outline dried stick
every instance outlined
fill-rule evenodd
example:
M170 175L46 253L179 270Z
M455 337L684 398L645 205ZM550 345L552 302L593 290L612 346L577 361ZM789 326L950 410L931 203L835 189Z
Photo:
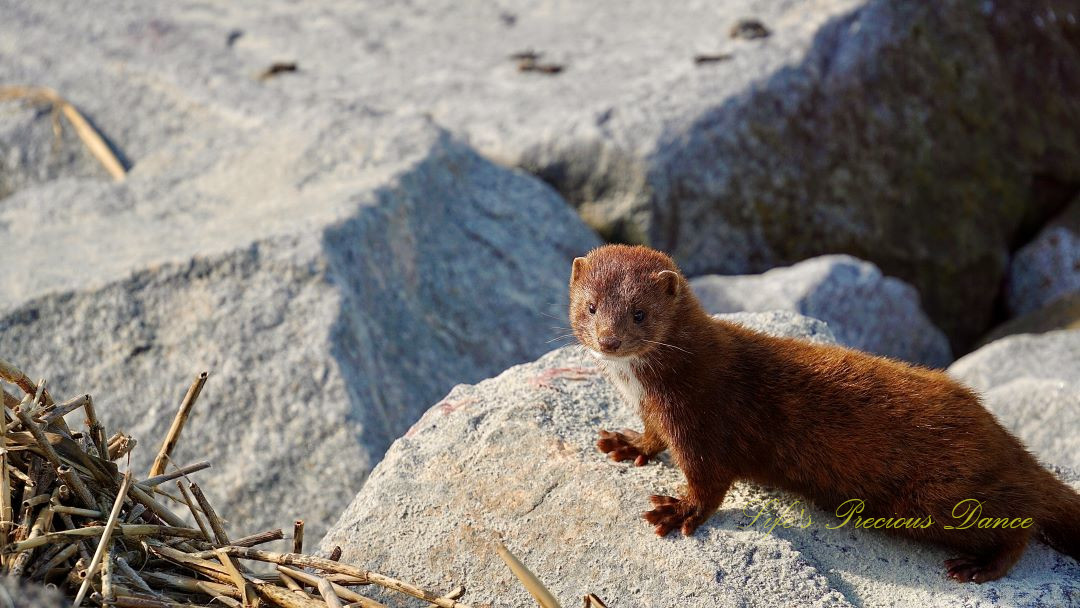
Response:
M84 410L86 421L89 431L90 439L97 448L99 456L103 459L108 460L108 445L105 438L105 429L97 417L91 396L88 394L84 396Z
M220 549L235 557L291 566L310 567L326 571L349 575L415 597L444 608L472 608L467 605L387 576L375 572L313 556L289 553L283 554L233 546L227 546ZM192 554L198 557L206 557L206 552Z
M250 605L251 601L249 585L240 571L238 566L233 559L226 553L222 551L215 551L216 556L225 569L235 585L241 592L241 601L245 606Z
M511 554L501 542L496 544L497 552L513 573L522 583L542 608L560 608L559 603L533 573Z
M208 373L204 371L193 381L181 403L178 411L149 472L147 477L153 477L164 473L167 459L178 442L183 428L208 377Z
M51 523L54 515L50 505L45 505L38 514L28 535L28 540L38 538L46 534L51 528ZM16 556L9 568L9 575L15 578L21 578L24 570L28 565L33 552L27 551ZM53 496L58 495L58 489L53 491Z
M284 535L282 529L275 529L243 537L232 541L232 546L251 547L265 543L283 539Z
M50 571L62 564L75 555L79 547L79 543L73 543L64 547L50 559L37 568L36 575L43 577L47 576Z
M182 482L178 480L177 485L180 490L182 496L189 509L196 524L200 530L204 539L208 542L213 540L211 535L202 519L199 511L195 505L194 500L188 490L184 487Z
M61 469L66 467L40 427L31 419L27 412L20 407L14 412L22 422L25 428L29 430L48 460L56 469L59 475ZM80 477L76 473L64 478L65 483L72 489L87 508L93 508L98 506L92 494Z
M159 599L168 599L163 596L152 589L142 576L130 566L127 559L118 555L113 562L118 572L125 578L134 584L141 591L152 595Z
M145 506L155 515L169 525L182 528L186 526L186 522L166 507L157 501L143 490L137 485L132 485L129 491L132 498Z
M19 387L26 395L34 395L37 389L37 385L25 374L6 361L0 359L0 378ZM0 98L2 98L3 88L0 88Z
M7 412L0 406L0 554L8 543L9 533L14 523L13 520L14 514L11 503L12 498L9 472L7 443Z
M73 604L74 608L79 608L89 588L91 580L103 556L107 551L110 544L113 531L118 526L119 515L132 480L129 470L124 476L119 490L95 553L88 568L87 576L80 587ZM109 600L108 593L105 600Z
M142 598L134 596L121 595L113 599L109 604L121 608L191 608L190 604L152 599Z
M324 603L315 601L310 599L305 595L303 596L274 585L263 582L254 583L255 590L258 594L265 599L273 603L281 608L326 608Z
M82 395L66 402L52 406L44 411L40 416L41 422L47 426L57 419L62 418L68 414L78 409L83 408L90 398L90 395Z
M294 521L293 549L292 553L303 553L304 527L304 521L299 519Z
M101 571L101 591L104 601L104 605L108 605L111 600L115 598L115 592L113 586L113 576L112 553L111 549L112 543L110 538L107 544L103 543L104 549L102 556ZM88 573L88 581L90 577L90 573Z
M387 608L385 605L372 599L357 593L343 586L333 583L325 578L316 576L302 570L292 568L285 566L278 565L277 569L283 576L283 580L288 577L318 587L321 581L326 583L332 586L334 592L338 597L364 608ZM322 593L321 587L319 592Z
M165 572L154 571L152 572L145 572L141 575L148 581L167 586L179 590L194 593L203 593L217 597L241 598L239 591L230 585L195 579Z
M194 496L214 533L215 539L219 545L230 545L229 539L222 522L214 510L198 485L193 482L189 484L189 488Z
M169 481L206 469L211 468L211 463L207 461L201 461L196 463L177 468L175 471L151 477L139 482L138 485L148 490Z
M7 99L25 98L38 103L49 103L59 110L69 121L80 139L86 147L112 177L116 181L124 181L126 174L124 167L100 135L74 106L59 95L55 90L45 87L9 86L0 88L0 100Z
M317 581L317 588L328 608L343 608L340 599L336 594L332 584L328 581L320 577L316 577Z
M100 518L104 516L101 511L68 506L59 504L57 504L52 507L54 512L58 514L64 514L92 518Z

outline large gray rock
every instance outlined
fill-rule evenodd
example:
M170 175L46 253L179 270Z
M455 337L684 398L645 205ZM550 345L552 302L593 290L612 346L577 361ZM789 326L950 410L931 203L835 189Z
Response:
M1011 263L1005 289L1005 297L1010 313L1016 316L1027 314L1044 308L1067 297L1080 295L1080 198L1077 198L1065 211L1046 226L1036 237L1017 252Z
M1014 232L1045 217L1059 202L1041 196L1037 183L1074 183L1080 178L1079 57L1071 39L1078 11L1070 0L1015 2L865 0L723 1L702 6L614 0L568 5L356 2L319 5L175 2L166 7L122 1L32 3L5 1L0 81L52 85L81 106L136 168L189 132L238 121L269 121L281 110L331 98L428 113L490 157L534 172L552 184L606 235L671 250L690 274L757 272L824 253L846 252L867 260L920 289L928 315L957 343L969 343L987 325ZM540 62L563 65L558 74L519 71L511 54L529 49L541 52ZM772 33L761 39L728 38L729 28L742 17L758 17ZM253 78L275 61L296 61L298 70L260 82ZM696 64L698 54L731 58ZM1032 71L1030 65L1055 65L1053 70Z
M427 121L373 113L345 105L328 105L281 116L275 125L235 126L204 143L194 141L159 167L145 165L124 183L64 178L14 193L0 205L0 353L35 378L46 377L57 397L91 392L108 432L127 431L140 441L133 462L137 470L146 470L188 384L201 369L212 374L181 441L175 461L212 460L214 468L202 476L211 498L239 535L305 518L315 538L337 517L386 448L438 397L462 380L478 380L549 350L554 302L565 302L570 260L599 242L555 192L535 178L493 165Z
M928 320L920 305L919 295L910 285L891 277L885 277L875 265L844 255L829 255L801 262L790 267L773 269L760 275L725 276L711 275L694 278L690 283L707 311L714 313L749 311L788 310L826 321L839 343L875 354L897 358L934 367L943 367L952 361L950 346L944 334Z
M1014 335L997 340L958 360L948 369L949 373L983 393L986 406L1043 461L1067 466L1080 470L1080 355L1080 330L1061 330L1038 335Z
M547 585L564 606L574 606L582 595L593 591L611 606L667 607L672 606L1065 606L1080 594L1080 565L1040 544L1033 544L1007 578L983 585L959 585L945 578L942 561L951 556L942 550L873 533L823 527L833 516L811 508L812 527L766 531L750 517L762 500L793 501L794 497L750 484L738 483L725 500L724 507L691 538L658 538L640 516L651 493L673 493L685 482L670 460L640 468L610 462L594 449L597 428L641 427L637 416L581 350L567 347L474 386L458 386L395 443L322 544L323 551L342 546L345 560L444 591L462 583L469 591L463 599L475 606L535 606L494 552L494 541L501 541ZM767 315L746 313L730 316L760 330L824 340L829 334L821 322L786 312ZM1080 477L1066 470L1069 480L1080 488Z

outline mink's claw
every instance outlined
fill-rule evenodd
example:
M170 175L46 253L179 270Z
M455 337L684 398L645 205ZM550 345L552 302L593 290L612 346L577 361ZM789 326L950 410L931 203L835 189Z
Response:
M634 460L635 466L642 466L648 463L650 457L637 447L637 442L641 439L641 434L629 429L623 429L618 432L613 432L601 429L599 433L599 438L596 445L600 451L608 454L613 461L620 462L626 460Z

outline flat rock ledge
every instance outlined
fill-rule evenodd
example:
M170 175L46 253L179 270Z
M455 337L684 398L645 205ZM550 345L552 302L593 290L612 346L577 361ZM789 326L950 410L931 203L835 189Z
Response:
M474 386L457 386L393 445L361 491L323 541L322 550L343 546L344 559L443 590L462 584L469 590L464 599L475 606L534 606L533 602L496 555L493 544L500 540L537 575L566 606L576 605L585 593L595 593L613 607L730 606L1066 606L1080 598L1080 565L1043 545L1034 543L1007 578L984 585L959 585L945 578L942 562L950 556L946 551L861 530L824 528L832 515L810 508L813 525L805 529L777 527L769 534L748 515L763 500L793 501L795 497L746 483L737 484L718 513L691 538L658 538L639 516L648 506L648 494L677 492L684 480L669 460L639 468L607 461L593 448L597 428L640 427L636 416L580 348L568 346ZM823 323L787 312L728 316L767 331L827 341L833 339ZM1080 475L1058 468L1070 482L1080 487Z

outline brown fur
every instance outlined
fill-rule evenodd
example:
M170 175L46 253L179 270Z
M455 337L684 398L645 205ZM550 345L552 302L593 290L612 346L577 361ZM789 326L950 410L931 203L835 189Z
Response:
M1002 577L1021 555L1037 525L1056 548L1080 560L1080 496L1038 464L1034 457L983 407L975 393L943 373L833 345L767 336L708 316L669 257L649 248L609 245L574 261L570 289L570 317L575 335L583 345L597 354L619 342L615 355L636 357L633 369L642 387L640 409L644 433L600 431L598 448L618 461L632 459L640 466L667 448L689 482L685 497L652 496L653 509L643 515L661 536L677 528L689 535L717 510L734 480L747 480L801 494L831 513L848 498L865 500L864 517L932 517L934 526L889 531L958 549L962 557L945 562L950 576L957 580L982 582ZM983 517L1034 518L1031 528L946 530L944 524L957 525L951 511L965 498L983 502Z

